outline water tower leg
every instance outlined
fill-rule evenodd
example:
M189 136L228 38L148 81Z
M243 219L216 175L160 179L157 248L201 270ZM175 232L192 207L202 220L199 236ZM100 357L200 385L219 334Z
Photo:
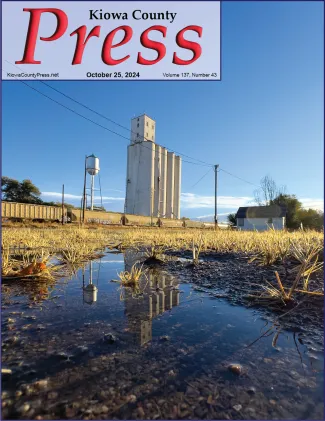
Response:
M91 207L90 205L91 210L93 210L94 194L94 175L92 175L91 178Z

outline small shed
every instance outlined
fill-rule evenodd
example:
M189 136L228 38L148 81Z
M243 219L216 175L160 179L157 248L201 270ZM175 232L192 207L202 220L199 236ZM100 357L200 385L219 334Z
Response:
M285 229L286 208L276 205L271 205L269 206L264 206L242 207L239 208L236 214L237 228L240 230L255 230L262 231L270 229L281 230Z

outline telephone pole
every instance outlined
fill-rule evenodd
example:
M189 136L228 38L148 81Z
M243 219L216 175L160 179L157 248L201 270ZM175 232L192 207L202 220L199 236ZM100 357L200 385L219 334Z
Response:
M62 224L63 226L65 221L64 218L65 220L64 211L64 183L62 186Z
M219 165L218 164L214 166L215 172L215 217L214 215L215 223L215 230L216 230L218 226L217 211L217 174Z
M83 225L85 221L85 216L86 198L86 178L87 170L86 165L87 155L85 158L84 179L83 196L82 217L82 221Z

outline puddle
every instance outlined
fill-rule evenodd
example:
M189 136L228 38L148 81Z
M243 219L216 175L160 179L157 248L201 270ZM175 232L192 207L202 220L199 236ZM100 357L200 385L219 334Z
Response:
M196 290L189 284L182 284L172 275L158 268L150 269L140 283L141 294L136 294L112 281L118 279L117 272L131 268L135 258L133 254L107 253L103 258L90 263L71 280L62 280L49 287L46 301L37 299L45 294L44 287L29 283L12 285L4 290L2 296L2 367L13 371L2 378L3 405L2 419L277 419L323 419L323 356L318 343L308 350L297 333L284 331L277 332L270 322L263 320L258 312L230 304L225 300L209 296L206 292ZM230 370L230 364L240 364L239 370Z

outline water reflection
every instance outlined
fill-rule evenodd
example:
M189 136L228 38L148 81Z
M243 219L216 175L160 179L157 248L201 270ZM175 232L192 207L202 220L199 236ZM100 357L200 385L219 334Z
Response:
M152 340L152 321L153 319L179 305L180 301L179 281L174 277L157 269L148 269L141 278L139 284L139 288L142 294L134 294L133 288L123 288L122 300L124 303L124 311L127 321L127 326L126 331L134 335L135 342L141 346L146 344ZM83 302L90 305L97 303L99 290L99 282L102 259L98 261L89 263L88 267L82 269L82 280ZM130 271L138 256L133 253L127 253L124 257L124 262L125 270Z
M35 419L39 414L42 419L220 419L289 419L322 419L323 385L322 360L321 347L314 339L308 350L300 333L288 333L271 320L261 321L254 311L238 306L232 306L224 300L211 299L188 284L179 284L179 280L160 269L150 269L141 279L140 294L125 288L121 301L119 284L110 281L117 278L116 272L132 268L135 256L110 255L89 263L67 283L57 282L51 297L40 311L25 305L30 291L14 285L3 299L8 307L4 310L2 364L13 372L4 379L3 390L14 394L22 384L47 379L49 389L34 395L19 395L12 406L7 398L3 419L18 419L14 408L20 408L27 402L36 412L27 414L23 419ZM78 408L93 408L99 412L103 406L107 412L90 414L79 410L75 413L62 411L60 406L49 406L49 393L59 393L59 399ZM130 396L139 398L144 404L145 415L133 412L134 408L130 403ZM244 373L237 377L227 369L230 363L240 363ZM159 406L161 415L149 410ZM174 408L181 408L182 404L185 410L175 414ZM315 406L318 418L310 413ZM239 415L234 406L243 408ZM310 368L308 362L311 357L314 365ZM43 398L45 405L36 404ZM166 402L160 405L159 400Z
M152 320L167 311L179 305L180 299L180 293L177 280L173 277L167 274L161 273L155 270L149 270L146 275L146 279L140 280L143 284L146 280L146 285L140 298L134 297L131 289L127 288L124 296L125 312L128 322L128 327L129 331L135 333L137 342L143 345L152 340Z
M93 263L94 262L90 261L89 266L89 276L87 281L85 274L85 270L84 268L82 269L83 291L83 302L90 305L97 301L98 285L99 274L100 272L101 260L100 262L99 260L98 269L94 271L93 267ZM94 285L93 280L94 272L98 274L97 279L97 285Z
M125 314L127 318L129 331L135 334L136 342L142 346L152 340L152 320L167 311L179 305L180 299L180 292L178 289L179 284L176 278L160 270L154 269L149 269L141 281L145 285L141 299L134 298L131 289L126 289L125 294ZM134 263L138 260L140 256L131 251L127 251L124 255L125 270L131 270Z

